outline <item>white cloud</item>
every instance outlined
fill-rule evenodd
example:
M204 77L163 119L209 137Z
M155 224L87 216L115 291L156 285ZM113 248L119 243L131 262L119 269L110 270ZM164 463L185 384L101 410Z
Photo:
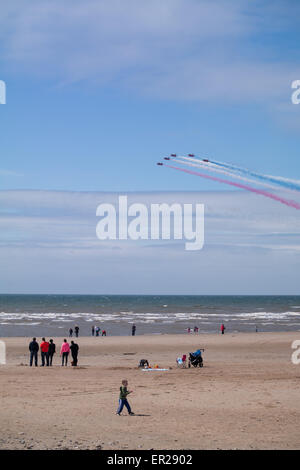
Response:
M86 80L91 82L129 88L135 92L164 99L263 101L287 96L291 80L300 77L300 65L284 58L284 52L278 55L271 47L263 46L258 39L262 32L269 33L298 30L296 19L300 9L294 2L289 10L283 1L250 3L245 0L221 0L214 2L207 0L151 0L144 2L137 0L94 0L62 2L58 0L44 1L30 0L23 2L13 0L2 7L0 24L2 28L3 54L9 68L25 70L32 76L43 75L54 78L62 83Z
M235 293L296 293L300 261L300 223L298 211L259 196L242 192L152 193L133 193L128 195L129 202L142 202L146 204L158 202L205 203L205 245L203 251L189 252L184 250L184 241L101 241L96 238L96 208L100 202L117 203L119 194L113 193L85 193L50 191L0 191L0 198L0 283L2 292L121 293Z

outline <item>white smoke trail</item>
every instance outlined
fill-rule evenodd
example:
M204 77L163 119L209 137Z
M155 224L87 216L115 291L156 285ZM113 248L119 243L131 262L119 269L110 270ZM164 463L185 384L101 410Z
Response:
M274 189L278 189L278 186L273 185L266 182L261 181L257 181L224 169L222 169L216 165L210 162L204 162L195 158L182 156L178 156L176 159L176 162L190 166L198 168L202 168L212 172L224 174L231 177L244 181L249 182L267 187ZM179 159L185 159L183 161Z
M243 175L254 176L252 177L256 178L261 181L268 181L269 183L273 183L290 190L293 190L299 192L300 190L300 183L296 180L291 180L287 178L283 178L281 177L261 174L247 169L245 168L234 165L216 161L211 159L210 162L222 168L228 169Z

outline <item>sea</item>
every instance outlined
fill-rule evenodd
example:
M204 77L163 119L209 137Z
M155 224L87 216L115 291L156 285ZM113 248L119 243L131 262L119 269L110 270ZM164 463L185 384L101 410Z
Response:
M78 325L80 329L78 334L86 336L91 335L92 326L99 326L101 330L105 329L108 335L126 336L131 334L132 325L136 324L136 335L154 334L181 334L187 332L187 328L199 327L199 334L219 333L221 323L225 324L227 333L234 332L251 332L300 331L300 296L236 296L170 295L26 295L0 294L0 337L15 336L24 337L37 336L67 336L70 328Z

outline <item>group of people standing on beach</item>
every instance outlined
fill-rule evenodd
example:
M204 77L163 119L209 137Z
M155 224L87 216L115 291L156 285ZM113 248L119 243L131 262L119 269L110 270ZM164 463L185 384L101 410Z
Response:
M196 325L193 329L193 331L189 326L187 329L187 333L190 334L192 333L192 331L196 334L198 334L199 330L199 329ZM225 327L224 323L222 323L220 328L221 334L224 334L225 332L226 327ZM256 330L257 332L257 329Z
M77 324L74 328L75 336L78 337L79 335L79 327ZM73 335L73 330L72 326L69 330L69 337L72 337Z
M92 336L97 336L98 338L101 334L101 336L106 336L106 330L103 329L101 333L101 330L99 326L94 326L93 324L92 329Z
M195 334L198 333L199 329L197 326L194 326L193 331ZM187 331L189 334L192 333L192 329L189 327L188 326Z
M32 366L34 361L36 367L38 364L38 353L40 349L41 355L41 367L46 366L52 366L53 358L56 351L56 345L51 338L48 343L45 338L42 338L42 343L41 341L40 346L34 337L29 345L30 357L30 366ZM60 348L60 354L62 361L61 366L67 366L70 351L73 359L71 365L76 367L78 363L78 358L79 346L72 340L70 345L65 338Z

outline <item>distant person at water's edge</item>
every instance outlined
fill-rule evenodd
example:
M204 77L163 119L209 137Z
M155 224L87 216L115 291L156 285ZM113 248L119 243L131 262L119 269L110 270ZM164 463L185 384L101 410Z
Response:
M135 336L136 329L136 325L134 323L132 326L132 336Z

